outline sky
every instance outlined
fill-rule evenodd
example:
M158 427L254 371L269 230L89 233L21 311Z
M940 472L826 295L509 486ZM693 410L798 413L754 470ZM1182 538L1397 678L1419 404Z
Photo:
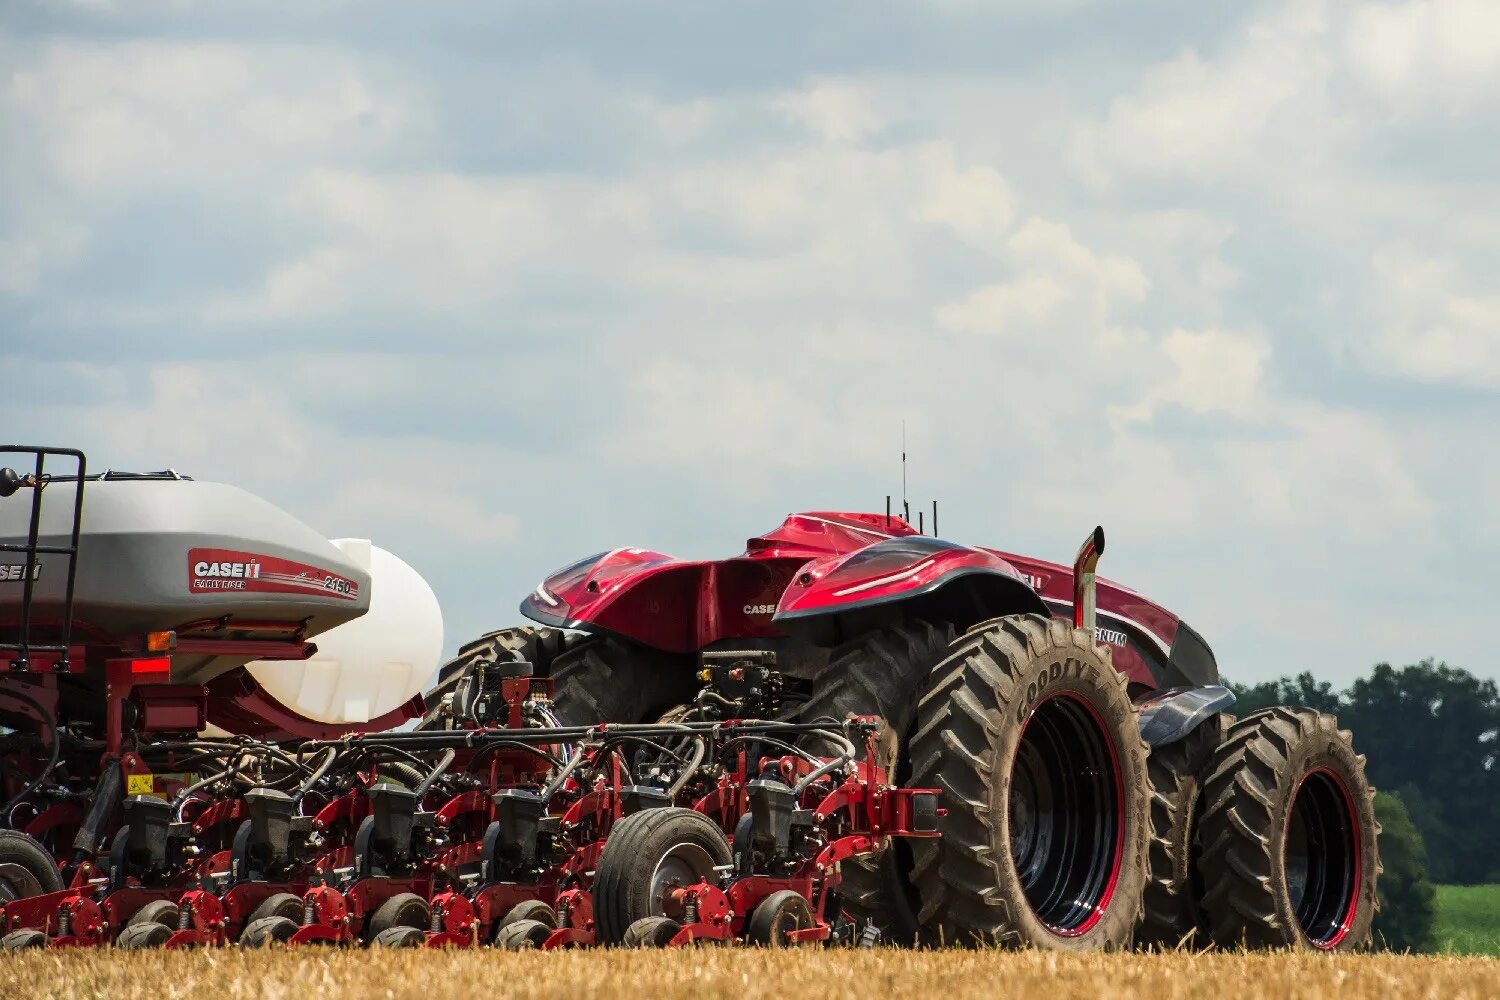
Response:
M1435 658L1500 677L1489 621L1500 528L1500 5L1488 0L1275 0L1226 4L1068 0L861 0L847 3L537 2L7 0L0 16L0 439L84 447L94 467L176 470L249 488L332 536L371 536L429 579L445 611L448 647L518 619L517 603L547 571L595 550L634 544L693 558L732 554L794 509L879 509L900 487L903 424L913 505L939 498L945 537L1066 561L1095 522L1110 536L1101 571L1164 603L1208 637L1227 676L1248 681L1304 670L1343 683L1379 662Z

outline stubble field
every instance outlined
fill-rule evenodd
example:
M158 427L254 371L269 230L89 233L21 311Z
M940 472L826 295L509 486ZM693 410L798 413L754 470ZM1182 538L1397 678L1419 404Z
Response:
M0 997L231 1000L304 1000L340 997L446 1000L516 996L578 1000L684 998L840 998L898 996L936 1000L1030 996L1147 998L1151 1000L1211 996L1219 1000L1242 997L1435 998L1495 997L1500 991L1500 959L1381 955L1344 957L1218 954L1061 956L1041 953L812 950L785 951L703 948L668 952L603 951L558 953L379 951L274 951L119 952L110 950L24 953L0 957Z

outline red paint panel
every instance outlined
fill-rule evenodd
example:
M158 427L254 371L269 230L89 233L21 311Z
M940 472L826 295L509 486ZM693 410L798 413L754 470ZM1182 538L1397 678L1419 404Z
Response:
M188 590L193 593L249 592L310 594L352 601L359 597L358 583L348 578L325 569L277 557L243 551L211 548L194 548L189 551L187 559Z

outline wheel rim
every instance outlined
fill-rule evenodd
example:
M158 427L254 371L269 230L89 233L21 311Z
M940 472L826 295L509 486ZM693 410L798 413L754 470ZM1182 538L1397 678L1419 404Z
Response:
M1302 933L1318 948L1335 948L1347 935L1357 909L1360 852L1352 798L1342 778L1328 768L1316 768L1303 777L1296 790L1288 816L1283 851L1283 862L1289 900Z
M43 888L40 881L33 872L19 864L7 863L0 865L0 902L12 901L42 894Z
M712 879L715 868L713 859L706 849L694 843L683 842L670 847L658 862L652 876L650 892L651 915L678 916L677 909L670 900L672 890Z
M1107 909L1118 881L1123 854L1124 789L1114 740L1094 706L1074 692L1060 692L1036 704L1025 724L1012 762L1007 808L1011 856L1029 908L1050 931L1061 936L1080 936L1097 924Z

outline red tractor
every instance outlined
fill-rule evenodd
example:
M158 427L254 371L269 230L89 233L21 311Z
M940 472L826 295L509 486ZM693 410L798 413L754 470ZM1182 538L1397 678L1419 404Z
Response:
M622 548L581 559L548 576L521 604L521 613L547 627L501 629L467 645L444 669L426 727L463 713L463 679L474 664L524 658L554 681L556 714L563 724L774 718L810 722L870 714L882 720L878 763L901 783L942 790L941 839L896 841L873 859L845 864L842 906L895 941L989 941L1069 950L1188 942L1333 950L1366 945L1376 904L1377 830L1362 760L1330 715L1279 707L1235 721L1224 713L1233 703L1207 642L1177 617L1129 588L1093 576L1105 539L1096 528L1072 567L927 536L890 514L808 512L749 540L742 556L691 562L641 548Z

